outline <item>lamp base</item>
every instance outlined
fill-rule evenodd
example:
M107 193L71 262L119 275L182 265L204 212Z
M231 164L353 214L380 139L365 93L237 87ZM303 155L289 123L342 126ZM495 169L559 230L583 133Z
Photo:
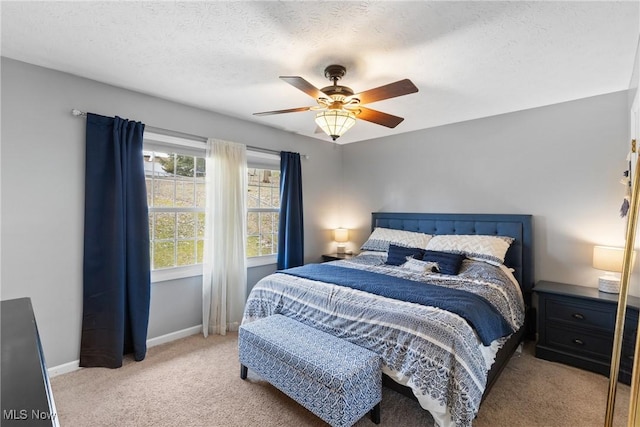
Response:
M337 253L340 254L345 254L345 245L338 245L337 248Z
M599 277L599 291L605 293L618 294L620 291L620 279L616 278L606 277Z

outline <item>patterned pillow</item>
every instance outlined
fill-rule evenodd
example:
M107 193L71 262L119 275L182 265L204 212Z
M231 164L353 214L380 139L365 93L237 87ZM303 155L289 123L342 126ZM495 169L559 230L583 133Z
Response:
M404 264L407 260L407 258L413 258L422 259L422 255L425 250L419 248L399 246L394 244L389 244L388 256L385 264L398 266Z
M408 258L407 261L400 267L410 270L414 272L423 274L424 273L439 272L438 265L437 263L428 261L424 261L418 260L414 258Z
M387 252L390 244L392 243L401 246L425 249L432 236L427 234L402 230L398 230L379 227L376 227L367 240L360 249L363 250Z
M483 261L498 266L504 263L506 253L514 239L510 237L502 236L474 235L437 235L432 238L427 245L427 249L430 250L462 254L471 259Z
M459 254L446 252L441 252L429 250L425 250L423 256L422 261L433 262L437 264L439 273L447 275L457 275L460 269L465 256L463 254Z

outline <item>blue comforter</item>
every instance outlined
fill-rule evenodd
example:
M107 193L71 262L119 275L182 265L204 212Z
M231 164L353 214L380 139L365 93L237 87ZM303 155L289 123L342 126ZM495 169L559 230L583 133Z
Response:
M386 255L362 254L352 259L337 261L300 270L281 271L261 279L253 288L246 302L243 323L275 314L281 314L380 354L383 361L383 371L394 380L411 387L421 406L431 412L437 425L444 427L471 427L478 410L486 386L487 374L497 350L506 338L496 339L489 347L483 344L475 327L461 316L446 309L399 300L348 286L334 283L347 277L356 287L365 282L379 281L377 287L383 287L404 295L422 295L424 290L439 287L462 292L445 294L435 289L446 305L453 301L459 306L463 298L476 311L483 302L474 302L466 293L478 295L491 304L515 331L524 323L524 305L519 286L507 272L484 262L465 260L458 275L451 276L434 273L422 274L404 268L385 264ZM316 274L316 270L332 272L334 277L309 279L289 273ZM384 284L378 275L361 275L360 271L392 276L393 284ZM485 314L477 313L478 323L495 315L490 308Z
M475 329L483 344L487 346L493 341L499 338L510 335L514 330L497 309L481 296L463 290L453 289L364 270L348 268L327 264L308 264L303 266L279 271L278 272L308 279L331 283L403 301L440 308L454 313L465 319Z

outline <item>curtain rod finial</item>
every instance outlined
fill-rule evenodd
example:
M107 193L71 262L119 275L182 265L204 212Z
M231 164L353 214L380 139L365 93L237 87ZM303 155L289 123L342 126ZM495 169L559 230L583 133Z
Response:
M80 116L85 116L86 114L81 111L76 109L72 109L71 112L72 115L77 117Z

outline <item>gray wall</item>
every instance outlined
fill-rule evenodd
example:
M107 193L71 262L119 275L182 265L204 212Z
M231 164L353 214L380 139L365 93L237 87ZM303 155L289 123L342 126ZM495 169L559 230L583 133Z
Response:
M32 298L49 367L78 360L82 307L82 253L84 150L84 121L70 115L71 108L140 120L150 126L234 141L272 149L297 151L311 156L303 163L306 261L318 261L321 254L334 250L330 230L340 225L354 230L350 249L357 249L368 233L371 211L526 213L535 215L536 277L596 287L598 272L591 268L592 244L623 245L625 222L617 216L625 188L619 184L628 145L629 115L627 93L622 92L343 146L291 134L62 73L2 58L2 150L0 160L1 206L0 298L7 299L28 296ZM149 339L200 324L201 320L199 277L152 284ZM247 289L276 268L272 265L249 269Z
M1 93L2 116L0 172L1 186L1 238L0 279L2 299L31 297L38 323L47 362L50 367L78 360L82 310L82 270L84 187L84 119L73 117L69 112L73 108L111 116L116 115L141 121L150 126L233 141L266 148L299 152L311 156L302 163L305 212L305 255L307 261L317 261L331 246L328 230L337 226L335 188L338 188L341 150L332 143L295 135L88 80L8 59L2 58ZM201 324L201 296L200 277L156 283L152 285L149 339ZM274 265L250 269L248 282L251 286L262 276L274 270Z
M534 215L535 276L537 280L544 279L597 287L597 277L603 273L591 267L593 244L624 246L625 221L618 216L625 189L619 182L626 167L625 158L629 149L629 115L627 95L625 91L555 105L449 125L345 146L343 157L343 210L349 217L345 225L356 229L353 245L361 244L369 231L370 211L511 213Z

